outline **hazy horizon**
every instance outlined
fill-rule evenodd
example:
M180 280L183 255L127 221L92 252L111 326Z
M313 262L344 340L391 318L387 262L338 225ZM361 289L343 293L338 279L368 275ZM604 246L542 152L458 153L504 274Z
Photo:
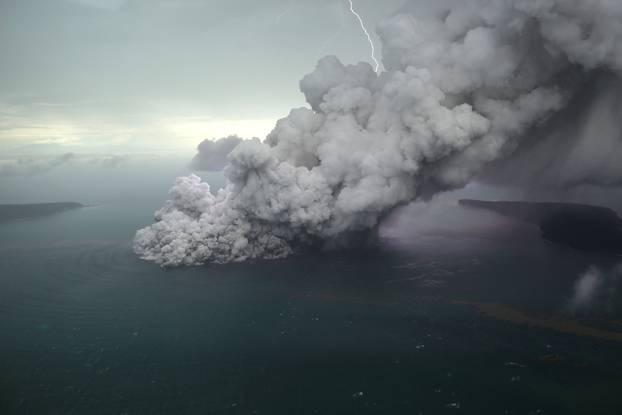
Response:
M297 85L303 74L312 71L321 55L334 54L349 63L369 60L369 47L354 17L348 11L346 1L324 0L310 3L299 0L274 0L258 2L249 0L161 0L150 2L135 0L58 0L43 2L34 0L12 1L0 1L0 49L4 57L0 89L0 159L13 155L32 156L72 152L97 154L174 153L190 154L201 140L237 134L243 137L264 137L274 126L277 119L286 116L290 109L306 105ZM401 5L401 0L384 1L359 0L356 6L370 28Z

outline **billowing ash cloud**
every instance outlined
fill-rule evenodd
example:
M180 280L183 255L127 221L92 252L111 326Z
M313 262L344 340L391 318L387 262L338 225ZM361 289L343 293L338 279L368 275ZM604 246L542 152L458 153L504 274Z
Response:
M216 140L205 139L197 147L198 152L192 160L191 167L197 170L204 171L219 171L224 169L227 164L227 157L235 147L244 140L236 135L232 135L227 137Z
M66 153L61 155L47 158L23 158L7 160L0 160L0 177L23 176L33 175L45 173L75 159L76 155L73 153Z
M244 140L230 154L225 173L228 184L215 195L197 176L179 178L171 191L172 199L156 213L156 223L137 232L134 249L142 257L166 266L283 257L302 246L340 239L357 231L373 228L395 206L466 184L482 167L513 152L528 133L545 127L593 77L605 71L618 75L622 67L622 2L609 0L466 0L424 22L412 14L400 14L387 19L377 28L383 44L383 61L386 71L378 76L367 62L345 67L336 57L326 57L299 84L311 108L297 108L279 122L264 142Z

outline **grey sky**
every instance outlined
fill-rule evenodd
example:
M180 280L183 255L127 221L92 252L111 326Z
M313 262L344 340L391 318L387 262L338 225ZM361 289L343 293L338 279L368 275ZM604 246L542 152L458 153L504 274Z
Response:
M369 60L368 46L354 17L348 13L346 0L123 0L0 0L0 73L0 149L10 149L35 143L59 143L72 150L109 151L183 150L193 148L201 139L213 136L262 134L268 131L275 119L286 115L290 108L305 104L297 85L301 77L312 70L318 58L326 54L335 54L346 63ZM396 10L404 0L357 0L356 7L372 31L377 21Z

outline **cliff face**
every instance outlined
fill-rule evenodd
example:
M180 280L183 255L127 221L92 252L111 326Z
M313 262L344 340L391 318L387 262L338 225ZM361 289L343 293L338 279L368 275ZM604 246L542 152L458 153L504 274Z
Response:
M516 219L526 221L539 226L543 237L552 242L564 244L577 249L600 252L622 253L622 221L615 211L607 208L587 205L564 203L508 202L490 202L465 199L458 202L463 206L488 210Z

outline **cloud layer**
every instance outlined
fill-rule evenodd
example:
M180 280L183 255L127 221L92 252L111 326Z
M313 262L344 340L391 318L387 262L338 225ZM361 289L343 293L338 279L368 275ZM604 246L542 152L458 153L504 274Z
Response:
M297 108L279 122L264 142L244 141L232 150L225 172L228 184L215 195L197 176L179 178L171 191L171 200L156 213L156 223L137 232L134 249L142 257L166 266L283 257L303 246L334 240L376 226L382 217L398 205L466 184L488 163L512 153L530 131L540 128L561 111L594 75L605 69L616 75L622 68L622 3L609 0L551 0L547 1L467 0L425 21L409 13L393 16L377 27L383 44L383 61L386 72L377 75L368 63L345 66L334 55L322 59L312 73L304 77L300 84L310 108Z
M45 173L76 159L76 155L73 153L66 153L61 155L44 158L23 158L4 160L0 160L0 177L27 176Z

